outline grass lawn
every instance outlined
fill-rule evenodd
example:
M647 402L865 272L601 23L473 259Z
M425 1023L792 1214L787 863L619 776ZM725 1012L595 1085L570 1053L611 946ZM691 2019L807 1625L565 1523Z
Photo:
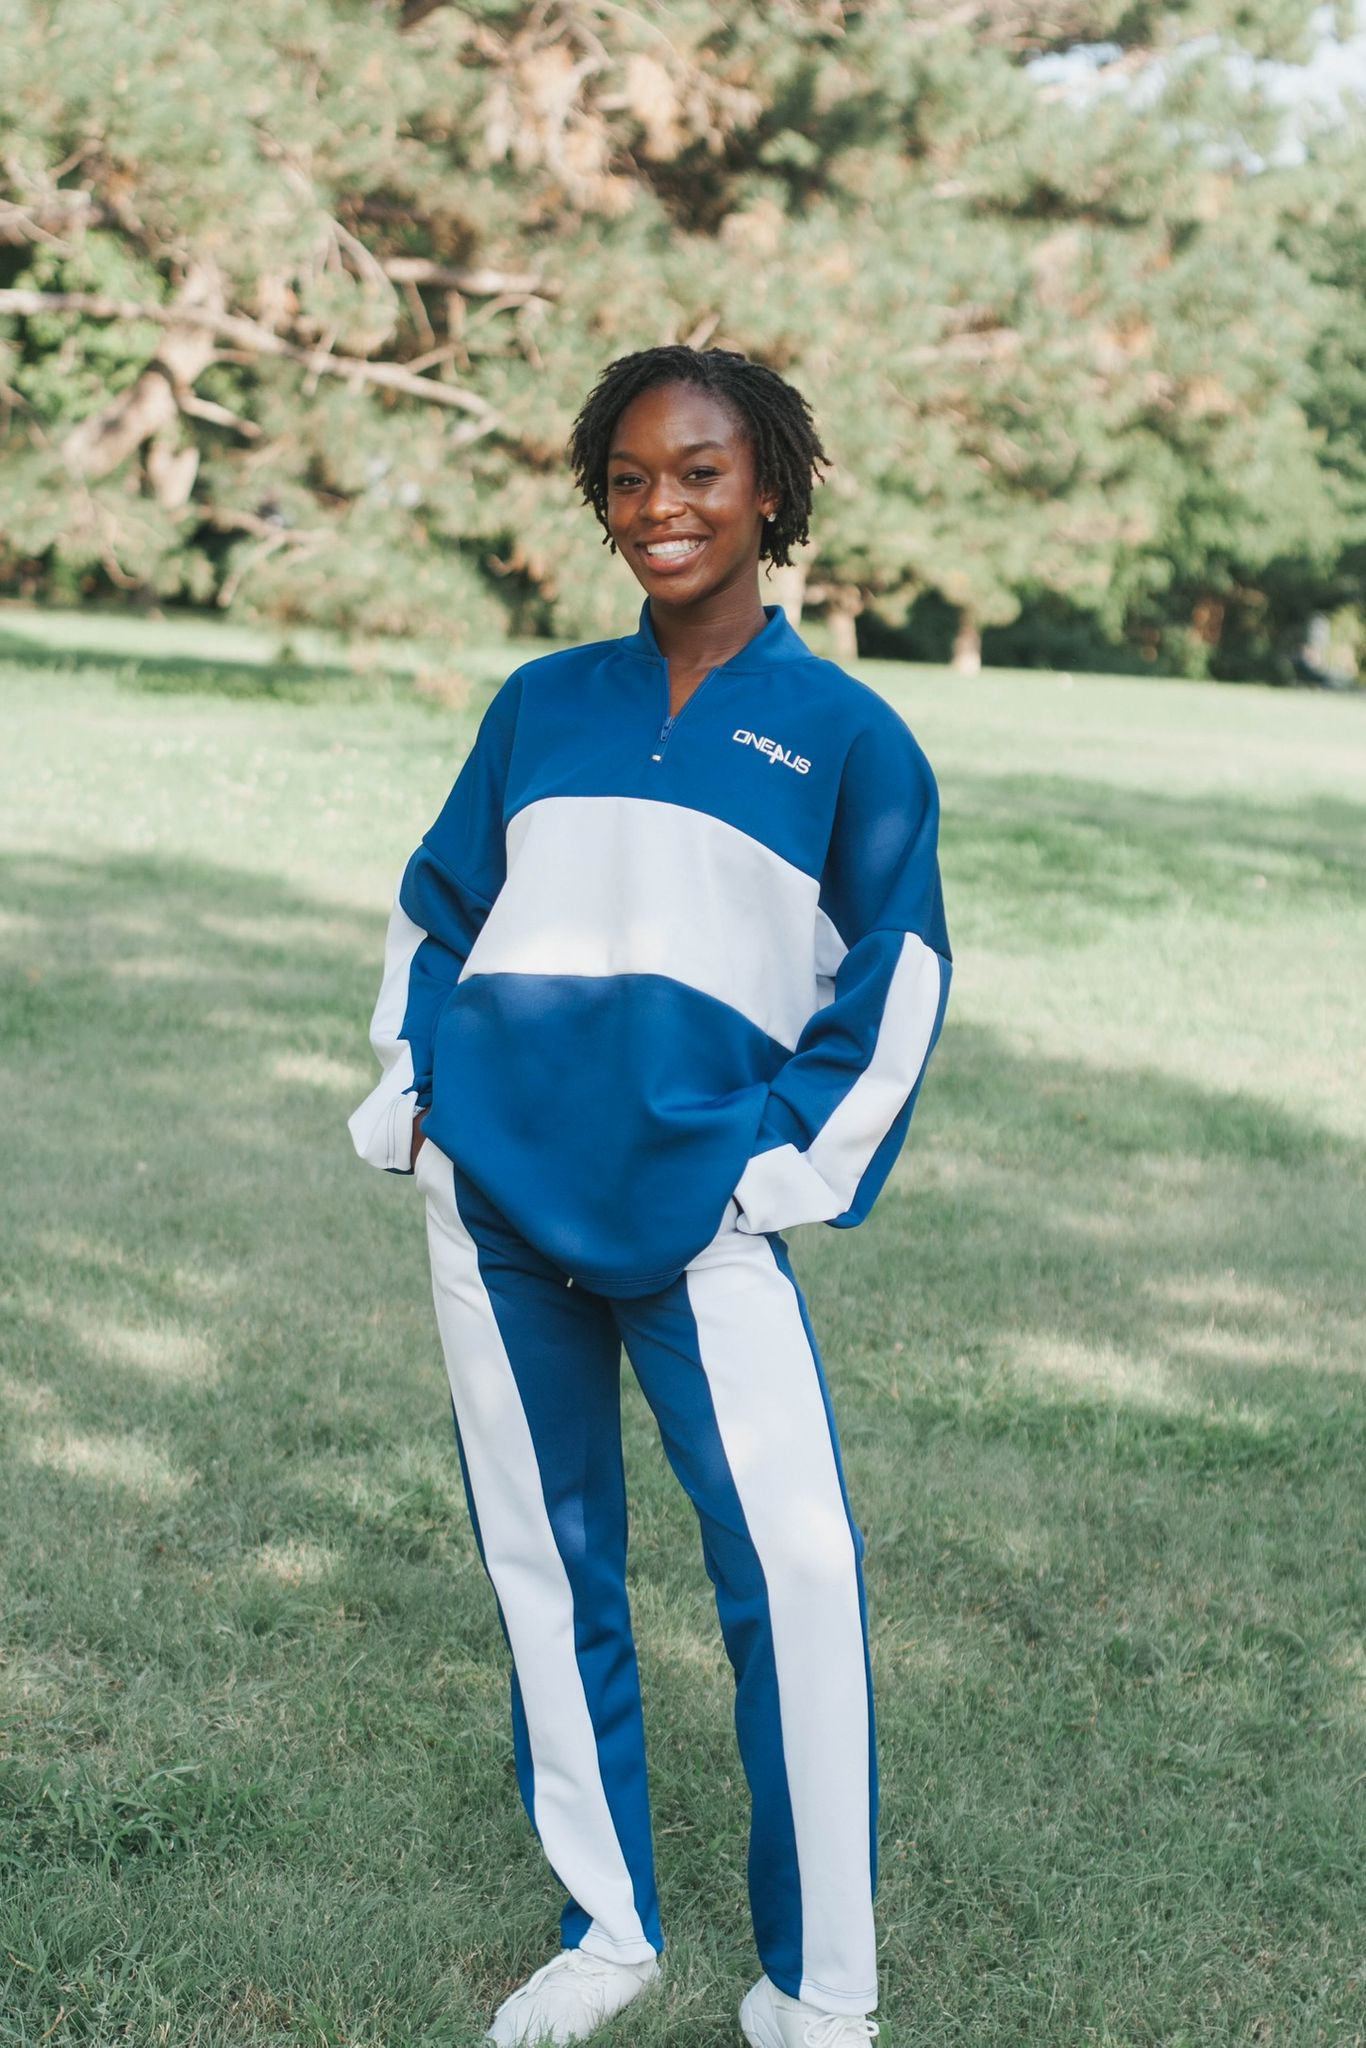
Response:
M868 664L939 769L956 993L905 1158L865 1228L793 1234L834 1386L856 1511L865 1529L885 1794L880 1924L887 2046L1351 2048L1366 2041L1366 1078L1366 702L1298 693L1034 675L979 678ZM413 1189L353 1160L343 1118L371 1081L366 1031L393 882L447 790L507 649L466 654L423 695L415 658L359 664L314 643L273 667L266 637L0 614L0 1088L7 1166L1 1187L0 2047L305 2043L351 2048L473 2047L497 1998L552 1951L560 1901L515 1799L503 1645L463 1508ZM718 2048L754 1971L743 1888L745 1795L732 1740L730 1687L691 1517L628 1383L633 1560L669 1958L665 1989L602 2037L626 2048Z

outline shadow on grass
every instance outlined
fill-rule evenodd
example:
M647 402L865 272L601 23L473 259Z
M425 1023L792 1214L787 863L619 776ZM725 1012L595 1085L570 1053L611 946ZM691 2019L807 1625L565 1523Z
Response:
M342 662L313 662L265 657L258 661L177 654L163 655L131 654L114 649L54 647L6 629L0 629L0 658L21 661L27 668L60 674L112 673L121 687L144 694L206 694L244 701L272 699L304 703L363 701L406 682L404 677Z
M101 866L10 858L0 870L0 897L16 918L0 1045L33 1063L17 1116L41 1142L55 1107L85 1163L70 1227L84 1203L138 1201L126 1223L145 1213L208 1273L218 1250L249 1293L243 1259L277 1262L283 1233L290 1253L336 1245L337 1209L407 1222L409 1186L352 1168L343 1117L371 1081L363 1028L375 987L378 923L325 908L247 872L135 856ZM1023 1336L1022 1309L1044 1335L1083 1328L1089 1339L1168 1359L1191 1318L1222 1323L1230 1348L1209 1370L1238 1374L1236 1330L1250 1319L1259 1331L1257 1385L1308 1364L1304 1316L1347 1316L1355 1304L1352 1250L1359 1242L1366 1161L1364 1148L1250 1095L1206 1090L1153 1070L1093 1070L1075 1062L1021 1057L987 1030L950 1024L912 1144L881 1207L886 1221L858 1233L807 1232L822 1271L848 1263L875 1302L903 1281L894 1256L899 1238L930 1239L936 1282L985 1334ZM11 1179L8 1260L17 1271L29 1197L41 1204L43 1173ZM101 1257L72 1240L72 1273L98 1270Z
M132 858L100 868L11 861L5 892L28 932L0 1019L0 1041L30 1078L11 1114L12 1140L30 1161L9 1184L5 1255L28 1334L9 1354L43 1356L46 1389L70 1430L169 1430L163 1469L146 1445L132 1482L180 1495L173 1472L206 1503L204 1473L231 1443L278 1462L268 1520L275 1529L300 1465L397 1453L409 1423L393 1406L392 1352L404 1352L403 1385L441 1433L420 1239L408 1183L365 1174L351 1158L343 1118L370 1082L363 1030L375 984L378 926L301 900L267 880L226 870ZM988 1031L950 1025L909 1150L872 1226L858 1233L804 1232L801 1245L838 1378L867 1387L873 1411L848 1416L850 1438L886 1427L884 1393L896 1379L896 1425L1000 1436L1041 1457L1105 1435L1109 1461L1210 1473L1306 1468L1347 1448L1362 1417L1353 1367L1361 1328L1353 1276L1363 1214L1363 1149L1246 1095L1209 1092L1153 1071L1094 1071L1070 1062L1020 1058ZM396 1556L434 1548L452 1486L395 1525ZM373 1504L328 1525L328 1542L381 1534ZM67 1478L109 1478L111 1460L87 1446L67 1459ZM57 1118L63 1135L56 1174L42 1163ZM265 1403L257 1413L224 1396L236 1385Z
M1359 903L1366 888L1366 804L1328 797L1293 804L1221 794L1167 795L1067 777L954 775L944 828L945 845L959 889L1021 945L1085 942L1123 916L1166 911L1185 906L1219 908L1250 902L1249 891L1266 887L1292 902Z
M143 1794L149 1760L186 1742L241 1772L254 1829L280 1816L272 1863L321 1877L350 1856L383 1883L438 1889L458 1867L512 1873L531 1901L476 1976L475 2010L520 1943L533 1958L549 1888L512 1802L502 1642L465 1523L411 1184L366 1172L351 1156L343 1118L371 1081L364 1031L377 978L383 920L348 917L250 873L143 857L90 866L46 859L5 864L9 1176L0 1194L0 1410L13 1462L8 1640L20 1671L18 1810L51 1829L107 1750L139 1758L97 1816ZM1322 1798L1344 1800L1366 1724L1347 1641L1363 1593L1357 1531L1365 1428L1357 1289L1366 1153L1253 1097L1203 1090L1163 1074L1021 1057L991 1031L949 1024L908 1151L874 1221L857 1233L803 1232L796 1248L829 1364L867 1556L883 1714L890 1912L927 1957L952 1932L949 1885L1032 1940L1016 1895L1060 1800L1077 1808L1055 1854L1072 1868L1116 1828L1140 1881L1195 1869L1253 1925L1273 1884L1283 1925L1312 1912L1336 1941L1345 1896L1332 1862L1296 1902L1229 1848L1241 1813L1301 1809L1322 1830ZM627 1399L642 1656L657 1724L656 1807L666 1883L704 1902L728 1944L742 1948L729 1693L690 1522L636 1394ZM323 1787L334 1819L326 1846L290 1824ZM1225 844L1222 808L1182 824ZM79 1775L56 1794L40 1774L56 1757ZM223 1856L260 1853L239 1827ZM670 2039L713 2038L681 2021Z

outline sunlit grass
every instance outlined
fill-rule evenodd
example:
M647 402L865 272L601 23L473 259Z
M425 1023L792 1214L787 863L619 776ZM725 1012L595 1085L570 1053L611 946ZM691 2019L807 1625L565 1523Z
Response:
M867 1559L885 1796L880 1923L888 2048L1004 2043L1351 2048L1363 2040L1365 1887L1366 1093L1366 705L1310 695L1041 676L979 678L869 666L926 742L943 787L945 884L958 963L951 1017L906 1152L872 1221L857 1233L799 1232L793 1246L825 1347ZM416 654L295 645L283 667L272 636L7 615L0 849L0 1098L8 1171L0 1182L0 1438L6 1450L0 1715L0 2045L474 2044L500 1993L550 1952L559 1900L514 1798L503 1643L464 1513L412 1189L353 1162L343 1118L369 1080L365 1030L396 873L447 789L508 649L459 651L469 704L449 710L415 690ZM694 1532L637 1393L627 1387L633 1566L669 1952L665 1994L608 2038L644 2048L715 2048L753 1968L744 1902L744 1805L725 1666Z

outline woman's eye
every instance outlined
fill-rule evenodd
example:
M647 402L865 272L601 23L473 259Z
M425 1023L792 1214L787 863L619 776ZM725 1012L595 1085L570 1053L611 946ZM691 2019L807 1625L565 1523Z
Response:
M720 473L714 468L701 467L695 469L689 473L691 477L705 479L714 477Z
M624 474L612 477L610 481L613 488L625 488L640 481L638 477L632 474Z

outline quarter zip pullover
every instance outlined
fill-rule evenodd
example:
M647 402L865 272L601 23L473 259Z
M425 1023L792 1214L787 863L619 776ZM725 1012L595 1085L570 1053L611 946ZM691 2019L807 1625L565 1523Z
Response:
M766 607L766 626L668 716L668 670L645 603L634 635L548 655L519 668L496 695L444 808L403 872L390 922L384 976L370 1031L382 1078L349 1122L358 1153L392 1172L408 1169L414 1112L427 1108L426 1133L516 1229L559 1269L600 1293L627 1298L666 1287L713 1237L733 1198L741 1232L771 1233L808 1220L852 1226L866 1215L899 1150L943 1016L951 970L937 860L938 792L921 748L886 701L808 649L778 607Z

